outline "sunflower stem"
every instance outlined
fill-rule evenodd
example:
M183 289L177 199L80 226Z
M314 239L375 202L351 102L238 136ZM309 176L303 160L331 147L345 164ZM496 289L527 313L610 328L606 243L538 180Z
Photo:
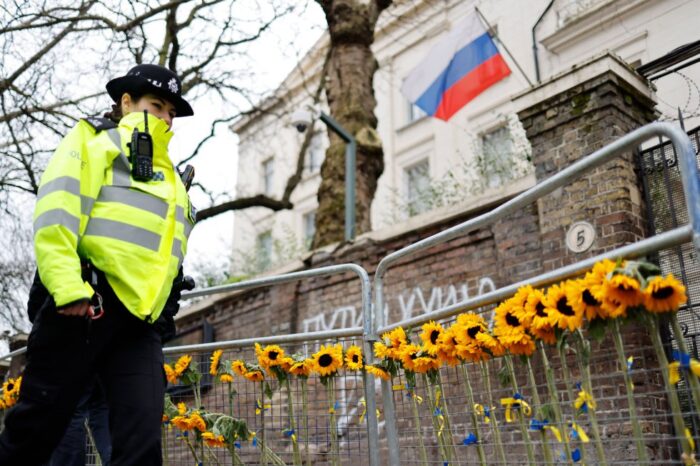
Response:
M442 379L440 372L438 370L437 375L438 390L439 388L441 396L440 398L442 407L444 413L445 427L445 435L446 447L449 449L451 458L457 458L457 453L455 449L454 440L452 434L452 429L447 403L447 399L445 395L445 391L443 386Z
M295 466L299 466L302 464L300 451L297 439L296 425L294 413L293 401L291 388L289 378L288 376L285 380L285 384L287 392L288 412L290 424L291 433L290 437L292 441L293 451L293 460Z
M486 461L478 419L474 408L475 404L473 393L466 366L463 362L460 366L465 383L464 384L468 405L470 408L470 415L473 429L477 438L477 443L476 445L480 463L481 466L486 466Z
M228 384L228 389L229 409L229 414L233 419L233 394L232 383L228 381L227 386Z
M242 461L236 451L235 452L236 448L235 445L229 445L228 448L230 454L232 458L232 464L235 466L243 465Z
M685 435L686 426L682 414L680 403L676 389L670 382L669 373L667 369L669 363L660 337L657 316L653 315L647 315L645 319L649 327L653 344L659 363L659 364L671 407L673 424L680 442L684 454L690 457L693 453L688 440Z
M261 446L261 451L260 462L261 466L267 466L267 460L265 438L265 414L264 385L264 381L260 381L260 392L261 396L260 401L261 426L260 435L261 433L259 442Z
M621 366L626 389L626 393L630 417L631 422L640 464L649 464L649 462L644 444L641 427L638 419L636 405L633 393L634 388L632 380L627 370L627 359L624 352L624 347L620 331L620 326L619 319L612 319L613 329L612 334L619 362Z
M337 423L335 414L335 380L334 376L329 376L328 381L326 385L327 389L329 405L329 425L331 444L331 465L338 465L339 456L337 430Z
M529 380L530 388L532 395L533 402L537 410L535 414L536 418L542 421L545 417L542 411L542 406L537 389L537 385L531 362L531 357L526 358ZM545 464L552 465L554 464L550 447L546 437L546 430L542 429L540 432Z
M308 411L307 378L301 376L302 407L302 420L304 435L305 454L306 460L306 465L311 465L311 459L309 449L309 439L308 416Z
M558 429L563 433L562 438L565 452L566 460L569 465L573 465L572 454L568 436L566 433L566 428L558 393L554 380L553 370L550 364L543 341L538 341L537 344L540 351L540 355L545 370L545 374L550 400Z
M430 404L429 408L431 411L431 419L438 443L438 446L443 462L449 463L450 459L442 434L442 430L444 429L444 423L441 429L438 417L436 416L435 411L437 407L435 402L435 398L430 384L427 375L423 373L423 377Z
M412 411L417 432L419 444L421 459L421 464L427 466L428 464L427 451L426 453L425 445L423 439L421 423L418 408L418 403L417 396L415 393L416 387L411 387L413 388L409 388L409 395L411 399L412 403Z
M209 446L206 446L206 449L210 458L213 458L216 464L216 465L221 466L221 464L214 452L213 452Z
M678 321L677 314L676 312L671 312L669 317L675 340L680 351L685 354L689 354L688 349L683 332ZM691 371L686 371L685 374L689 382L694 403L697 411L700 411L700 382L695 374Z
M489 418L495 442L495 447L499 455L502 464L504 465L509 464L506 457L498 425L497 417L493 411L494 409L491 388L491 383L489 371L486 363L482 361L480 364L484 381L486 388L486 392L488 408L491 412Z
M586 345L588 344L581 333L576 332L578 350L576 354L577 360L582 378L583 386L588 394L593 398L593 393L589 362L585 359L584 354L588 354L590 350ZM595 409L591 407L587 410L593 436L595 441L596 455L599 465L603 466L607 466L607 461L600 434L599 426Z
M562 344L559 348L559 355L561 364L562 374L568 398L568 402L573 409L575 400L570 373L567 361L566 349L566 345ZM581 459L580 461L582 465L586 465L585 445L582 441L579 450ZM580 413L574 409L574 421L578 423ZM568 424L562 433L565 437L569 435Z
M190 441L188 436L183 435L183 437L189 449L193 456L195 463L195 464L199 464L199 458L197 454L196 450Z
M528 464L533 466L536 465L533 446L528 432L524 414L522 409L518 409L517 415L520 429L526 448L528 460ZM512 361L511 355L507 354L504 358L505 363L511 379L511 385L514 391L518 394L519 389Z

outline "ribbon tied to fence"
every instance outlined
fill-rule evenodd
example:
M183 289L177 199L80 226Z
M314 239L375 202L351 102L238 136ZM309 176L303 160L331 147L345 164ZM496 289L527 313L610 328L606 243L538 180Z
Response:
M271 404L267 403L263 405L261 401L259 399L257 400L256 401L256 415L258 415L271 408Z
M583 413L587 413L589 409L594 410L596 409L597 405L592 395L582 388L580 383L576 385L579 390L578 395L574 403L575 409Z
M478 439L474 433L470 433L463 439L462 444L465 445L474 445L479 443Z
M362 413L360 414L359 421L360 425L362 423L367 412L367 408L366 401L364 397L361 397L359 401L358 405L362 406ZM377 420L380 416L380 410L376 408L376 414Z
M506 422L510 423L513 422L512 409L519 409L524 416L528 417L532 415L532 410L529 404L525 401L520 393L515 393L512 397L506 398L502 398L500 401L501 405L505 407L505 414Z
M490 423L490 410L488 406L483 406L482 404L476 403L473 408L477 416L483 416L484 420L486 424Z
M536 419L532 419L530 425L530 430L537 431L551 432L557 440L558 442L562 443L562 437L560 432L558 428L549 424L549 422L547 419L541 420Z
M698 360L691 358L689 354L683 352L678 350L673 350L673 362L669 363L668 367L669 373L669 382L673 385L677 384L680 380L680 369L687 373L690 371L696 376L700 377L700 363Z

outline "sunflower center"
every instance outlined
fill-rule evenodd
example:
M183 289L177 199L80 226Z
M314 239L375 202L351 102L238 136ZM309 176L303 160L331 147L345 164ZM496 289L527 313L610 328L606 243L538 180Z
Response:
M540 317L547 317L547 313L545 312L545 308L544 304L540 301L539 303L538 301L535 307L536 309L536 315Z
M589 306L600 306L601 304L592 294L587 288L583 293L582 296L584 303Z
M276 359L279 354L277 351L270 351L268 355L269 359L274 360Z
M520 325L520 322L518 318L514 316L510 313L506 313L505 319L507 324L513 327L516 327Z
M357 354L354 354L352 357L352 359L353 363L357 363L359 362L359 358Z
M437 342L438 336L439 338L440 332L437 330L433 330L430 335L430 340L432 344L436 344Z
M557 302L557 309L560 313L565 315L566 316L573 316L576 314L575 313L573 309L567 302L566 297L561 297Z
M411 360L415 360L418 356L417 357L417 352L414 352L409 355L409 356Z
M481 327L479 326L475 326L467 329L467 333L471 339L476 338L477 335L481 329Z
M12 383L8 383L6 392L11 392L14 388L14 384Z
M655 299L666 299L672 296L674 292L674 288L670 286L666 286L658 289L653 292L652 293L652 297Z
M328 367L332 364L333 360L332 356L328 354L324 354L319 357L319 362L318 362L321 367Z

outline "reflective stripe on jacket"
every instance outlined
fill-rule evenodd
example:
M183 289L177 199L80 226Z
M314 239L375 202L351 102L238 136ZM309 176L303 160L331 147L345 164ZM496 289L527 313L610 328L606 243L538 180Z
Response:
M160 315L185 254L189 234L194 224L194 212L183 184L167 154L167 147L172 134L164 121L149 114L148 128L153 140L154 180L144 182L131 178L127 146L134 128L144 129L143 113L135 112L123 117L117 128L96 132L90 124L81 120L59 144L41 180L34 217L35 250L40 277L59 307L92 296L93 290L81 279L80 260L87 260L104 273L110 285L125 307L141 319L153 321Z

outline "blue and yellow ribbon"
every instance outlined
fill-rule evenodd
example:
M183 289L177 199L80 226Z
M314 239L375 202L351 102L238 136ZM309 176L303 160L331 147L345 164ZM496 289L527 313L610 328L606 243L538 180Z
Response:
M542 420L532 419L530 425L530 430L537 431L551 432L555 437L558 442L562 443L562 437L560 432L558 428L549 424L549 421L546 419Z
M586 433L583 429L582 427L575 423L570 423L571 431L571 438L575 440L577 438L578 438L584 443L588 443L590 440Z
M360 425L363 421L367 411L366 401L364 397L360 398L360 399L358 404L362 406L363 410L359 418ZM378 420L380 416L380 410L376 408L376 416Z
M265 411L270 409L271 408L271 404L265 404L263 405L259 399L257 400L256 401L256 415L258 415Z
M411 385L409 385L405 387L401 385L402 389L405 388L407 392L406 396L414 400L417 404L422 404L423 400L422 396L417 395L415 391L415 386Z
M335 414L339 408L340 405L338 401L335 401L335 402L333 406L329 408L329 414Z
M596 410L597 405L594 399L591 394L586 391L585 389L581 388L580 384L577 384L577 386L580 390L574 404L575 409L583 413L588 413L588 410Z
M477 438L475 434L471 433L470 433L463 439L462 444L465 445L474 445L479 443Z
M680 369L687 373L687 372L691 372L700 378L700 363L698 360L691 358L689 354L683 352L678 350L673 350L673 357L674 361L668 364L669 376L669 382L673 385L677 384L680 380Z
M490 423L490 410L488 406L484 406L480 404L476 403L473 408L477 416L483 416L484 420L486 424Z
M433 414L436 417L438 421L438 430L437 434L440 438L443 434L444 429L445 425L445 420L444 415L442 411L439 407L436 407Z
M506 422L510 423L513 422L512 409L519 409L523 415L527 417L531 416L532 412L531 408L527 402L525 401L520 393L515 393L513 397L506 398L502 398L500 401L501 405L505 407L505 414Z
M252 436L251 438L251 442L253 446L257 446L258 445L258 441L256 432L250 432L248 433Z
M294 445L297 445L297 437L294 429L290 427L290 428L284 430L283 432L284 436L291 439Z

